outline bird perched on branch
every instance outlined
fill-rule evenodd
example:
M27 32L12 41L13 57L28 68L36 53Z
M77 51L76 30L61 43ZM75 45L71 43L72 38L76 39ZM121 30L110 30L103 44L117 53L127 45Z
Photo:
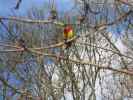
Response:
M74 35L73 29L71 25L65 25L64 30L64 36L65 44L65 48L67 48L71 46L72 42L73 41L68 42L67 40L71 39L75 36Z

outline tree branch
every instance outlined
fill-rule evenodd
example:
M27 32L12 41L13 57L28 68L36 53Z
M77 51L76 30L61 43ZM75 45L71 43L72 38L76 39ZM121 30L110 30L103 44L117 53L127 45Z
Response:
M106 66L108 65L103 66L103 65L96 64L93 62L92 62L85 60L83 61L79 60L75 59L77 60L70 58L69 59L67 58L62 56L58 56L54 54L49 54L37 51L31 49L30 51L35 54L40 55L52 57L59 58L65 60L70 60L68 61L73 62L78 64L89 65L93 65L93 67L96 67L100 69L104 69L113 71L126 74L129 75L133 75L133 73L129 71L126 69L116 69L109 67Z
M64 26L64 23L57 21L47 20L43 20L29 19L25 18L11 17L0 17L0 20L7 20L16 21L24 23L28 23L33 24L33 23L37 24L35 23L40 24L45 24L52 23L60 26Z
M5 85L10 88L16 93L22 94L21 93L20 91L17 91L19 90L14 87L8 84L8 82L1 77L0 76L0 81Z

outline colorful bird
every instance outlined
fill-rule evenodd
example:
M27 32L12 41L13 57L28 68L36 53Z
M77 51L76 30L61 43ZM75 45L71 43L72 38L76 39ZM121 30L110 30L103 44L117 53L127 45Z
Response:
M72 43L72 41L68 42L66 41L73 38L74 36L74 34L73 29L71 25L66 25L64 29L64 38L66 46L66 48L70 47Z

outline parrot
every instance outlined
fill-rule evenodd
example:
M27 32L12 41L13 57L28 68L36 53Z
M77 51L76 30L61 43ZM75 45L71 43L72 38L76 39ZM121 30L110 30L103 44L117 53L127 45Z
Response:
M63 48L60 52L59 56L65 56L64 55L64 50L68 50L69 47L71 47L73 41L69 41L68 43L68 40L72 39L74 36L74 32L72 26L69 24L64 24L63 29L63 33L64 45L61 47ZM60 57L56 60L59 61L62 59Z
M73 29L71 25L66 25L64 28L64 38L66 47L64 48L67 48L71 46L72 42L73 41L68 42L66 41L73 38L74 36L74 34Z

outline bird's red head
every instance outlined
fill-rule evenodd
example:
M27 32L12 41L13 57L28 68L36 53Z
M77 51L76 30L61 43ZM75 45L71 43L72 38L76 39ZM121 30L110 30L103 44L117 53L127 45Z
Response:
M72 31L72 27L68 25L68 27L67 25L64 29L64 33L68 33L68 32Z

